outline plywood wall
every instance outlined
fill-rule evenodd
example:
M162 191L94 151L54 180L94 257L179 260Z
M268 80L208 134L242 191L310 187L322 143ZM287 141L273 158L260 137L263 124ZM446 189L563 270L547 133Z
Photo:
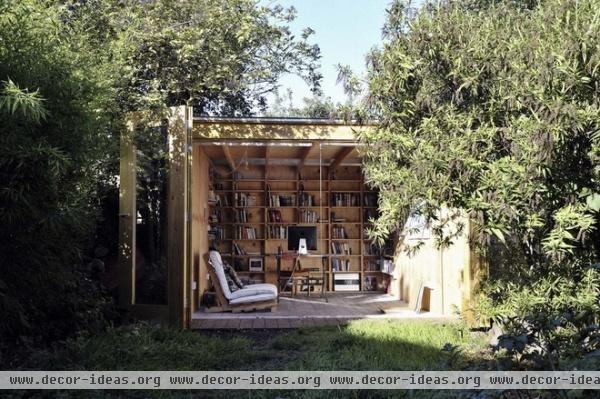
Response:
M423 287L429 287L429 311L436 314L451 315L457 311L463 312L467 309L472 293L474 275L478 266L473 260L468 240L469 220L465 217L461 217L456 223L464 223L463 233L455 239L451 246L443 248L437 248L434 238L428 231L417 234L409 234L407 225L397 244L394 258L395 266L393 283L391 292L409 304L410 309L416 309ZM413 254L407 253L406 249L415 245L420 242L424 244ZM425 291L425 302L427 302L427 291Z
M204 256L208 251L208 234L207 227L209 214L208 199L209 188L208 184L209 178L209 160L201 146L193 146L193 153L191 169L191 230L192 264L191 283L195 290L192 290L192 312L198 308L201 294L208 286L207 274L208 274L207 266L204 260Z

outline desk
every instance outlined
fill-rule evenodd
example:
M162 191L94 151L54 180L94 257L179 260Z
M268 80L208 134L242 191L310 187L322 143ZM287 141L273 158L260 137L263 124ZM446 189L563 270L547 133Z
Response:
M289 285L291 296L297 295L299 290L301 291L304 286L307 290L307 296L310 296L312 288L320 287L320 297L327 299L325 295L326 287L326 275L324 262L329 255L320 255L316 254L300 255L292 253L284 253L280 252L276 255L277 259L277 270L278 292L283 292ZM313 268L301 269L301 259L307 259L310 258L321 258L321 268ZM294 259L294 264L290 276L283 276L281 269L281 259Z

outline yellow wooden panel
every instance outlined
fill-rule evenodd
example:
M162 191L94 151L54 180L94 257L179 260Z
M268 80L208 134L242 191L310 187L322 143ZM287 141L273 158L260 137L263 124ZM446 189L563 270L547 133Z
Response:
M119 252L118 256L119 272L119 306L125 309L129 309L133 305L135 294L135 286L133 277L135 274L135 257L134 250L135 246L136 220L136 151L134 139L135 131L137 120L132 116L127 126L127 130L122 133L120 141L120 175L119 198Z
M189 316L189 298L188 253L187 230L188 192L187 188L188 180L188 161L187 150L188 146L191 109L187 107L177 107L172 110L168 126L169 156L169 175L167 208L168 220L168 249L167 253L168 267L168 291L169 321L174 326L186 328Z
M410 255L404 250L409 246L415 246L419 241L404 238L398 241L394 258L396 286L392 288L392 292L408 303L410 309L415 309L423 287L430 287L430 312L452 316L455 310L462 311L471 294L469 271L471 264L467 225L465 230L449 247L437 248L433 237L423 240L423 246L415 253ZM455 222L468 223L466 216ZM449 213L445 209L444 214ZM449 226L452 230L455 226Z
M199 121L195 120L193 124L193 139L240 139L265 140L357 140L356 132L362 129L370 129L370 126L363 126L339 124L306 124L280 123L268 123L218 122Z
M195 292L192 293L192 312L196 310L202 293L207 287L208 282L206 277L208 272L204 254L208 253L208 224L209 210L208 206L209 180L209 160L201 146L193 146L193 157L191 173L191 229L190 233L192 238L191 243L193 270L191 281L197 283Z

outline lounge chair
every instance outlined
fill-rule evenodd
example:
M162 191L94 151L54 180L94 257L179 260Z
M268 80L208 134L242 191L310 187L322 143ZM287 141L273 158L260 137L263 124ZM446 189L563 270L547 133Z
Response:
M218 251L211 250L207 256L208 269L210 278L215 289L218 306L206 309L209 312L221 312L228 311L237 312L267 309L274 309L277 305L278 292L276 286L272 284L252 284L232 292L228 285L221 256Z

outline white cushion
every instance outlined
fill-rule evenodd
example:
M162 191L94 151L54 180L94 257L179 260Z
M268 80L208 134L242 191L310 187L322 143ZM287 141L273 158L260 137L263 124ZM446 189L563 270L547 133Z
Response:
M276 299L277 295L272 293L270 294L262 294L249 296L245 296L230 300L229 303L232 305L249 303L258 302L268 301Z
M241 289L235 291L235 292L231 293L230 301L239 298L244 297L264 294L277 296L277 287L272 284L266 284L254 284L248 285Z
M221 256L219 252L212 249L209 253L209 263L213 268L217 276L219 285L220 285L224 295L227 300L230 300L232 294L229 287L225 274L222 261Z

